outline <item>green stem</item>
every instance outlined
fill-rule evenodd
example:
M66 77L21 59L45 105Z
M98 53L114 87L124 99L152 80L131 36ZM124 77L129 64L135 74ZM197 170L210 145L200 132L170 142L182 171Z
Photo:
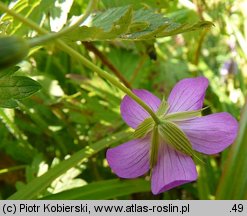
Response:
M68 26L64 28L60 31L56 33L50 33L45 35L41 37L35 38L29 41L29 44L31 47L46 43L47 42L54 40L74 30L75 29L82 23L86 20L91 13L94 8L95 8L97 4L97 0L91 0L89 3L87 8L85 12L82 17L77 20L77 22L70 26Z
M158 125L160 122L159 118L156 115L151 108L147 105L129 89L120 83L117 79L88 60L83 56L79 53L70 47L60 39L55 40L55 41L60 48L71 56L80 61L87 67L93 71L95 71L98 75L112 83L115 86L124 92L135 101L148 112L153 119ZM0 10L2 10L7 13L11 15L25 24L29 26L41 34L47 34L50 33L46 30L40 27L34 22L25 18L22 15L18 14L11 10L2 3L0 1ZM34 44L38 46L39 43Z
M208 29L204 29L201 34L197 47L195 54L194 64L197 65L198 65L200 56L201 49L202 49L203 42L205 38L208 31Z

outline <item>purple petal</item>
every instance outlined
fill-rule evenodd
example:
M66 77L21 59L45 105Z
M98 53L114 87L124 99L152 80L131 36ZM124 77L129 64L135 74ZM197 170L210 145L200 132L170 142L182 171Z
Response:
M177 83L171 92L168 99L168 103L170 106L168 113L176 112L180 112L184 111L197 110L202 108L205 95L205 92L208 86L208 81L206 78L202 77L198 77L196 78L190 78L184 79Z
M147 138L133 140L125 143L113 148L107 150L106 157L109 165L115 174L122 178L135 178L140 176L146 173L149 169L149 154L150 142L149 138L145 137Z
M127 95L122 99L120 110L121 108L121 113L122 117L124 120L130 127L135 128L145 119L150 116L143 108ZM159 106L161 102L159 98L158 98L147 90L140 89L136 89L132 92L140 98L155 112L157 111Z
M154 168L152 172L152 194L158 194L183 184L188 183L197 179L197 174L196 167L192 159L188 156L178 152L172 149L168 146L166 144L162 143L160 147L159 156L157 164Z
M238 123L235 118L234 118L229 114L224 112L222 113L218 113L205 116L185 121L179 123L180 128L184 131L190 140L194 149L199 152L207 154L214 154L222 151L226 148L233 143L237 135L238 129Z

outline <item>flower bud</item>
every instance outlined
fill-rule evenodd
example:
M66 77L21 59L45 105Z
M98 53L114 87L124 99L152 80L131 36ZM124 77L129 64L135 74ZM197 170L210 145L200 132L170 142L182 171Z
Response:
M29 45L28 45L27 41L19 37L13 36L9 36L11 37L0 37L0 70L11 66L16 64L22 60L24 58L25 58L28 53L29 49Z

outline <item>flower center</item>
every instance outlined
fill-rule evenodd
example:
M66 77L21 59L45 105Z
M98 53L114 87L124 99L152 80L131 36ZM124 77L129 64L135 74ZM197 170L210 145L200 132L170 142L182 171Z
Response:
M189 111L172 113L168 113L169 107L168 103L163 99L159 108L156 114L160 120L159 124L156 124L151 117L144 120L136 129L134 133L134 138L141 138L146 136L146 135L151 133L150 161L150 166L151 170L156 165L158 158L159 146L161 142L166 144L177 151L192 157L200 161L201 161L197 154L193 149L190 141L186 135L179 127L177 124L177 122L191 119L196 118L201 116L201 111L204 109L193 111Z

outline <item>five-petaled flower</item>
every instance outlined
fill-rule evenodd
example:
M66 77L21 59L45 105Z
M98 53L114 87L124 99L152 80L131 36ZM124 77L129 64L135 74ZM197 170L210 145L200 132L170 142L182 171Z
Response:
M180 134L184 141L189 140L192 150L206 154L215 154L222 151L234 142L237 135L238 127L237 121L229 114L225 112L207 115L208 116L195 116L196 110L201 110L202 108L206 90L208 85L208 80L202 77L184 79L177 83L170 93L167 102L167 108L165 109L161 119L168 123L160 126L158 132L150 131L140 138L134 139L118 146L107 150L106 156L109 165L113 171L121 178L135 178L143 175L151 169L151 187L153 194L158 194L183 184L197 180L197 173L195 164L191 156L173 146L172 142L181 142ZM125 122L132 128L136 129L146 120L151 116L138 104L128 96L124 96L121 105L121 115ZM146 90L132 90L142 100L155 112L159 110L162 103L161 100ZM157 157L156 162L150 165L151 161L152 139L153 134L158 137L157 142L159 142L157 153L154 157ZM175 127L176 134L171 134L169 131L170 126ZM160 131L164 132L165 136L160 136ZM170 144L168 140L172 140ZM185 148L189 145L185 144Z

